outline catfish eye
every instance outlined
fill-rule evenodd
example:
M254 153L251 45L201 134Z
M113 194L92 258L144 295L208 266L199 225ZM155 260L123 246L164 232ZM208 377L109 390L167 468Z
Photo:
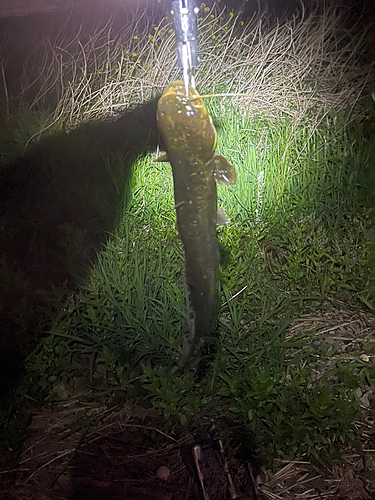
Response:
M196 114L195 110L190 105L186 105L185 107L186 111L186 115L189 116L195 116Z

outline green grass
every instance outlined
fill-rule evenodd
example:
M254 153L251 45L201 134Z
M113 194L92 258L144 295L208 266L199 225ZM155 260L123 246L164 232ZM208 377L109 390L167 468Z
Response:
M131 197L124 203L122 219L79 292L73 294L55 320L50 335L44 344L55 346L53 355L44 347L29 359L29 369L35 372L36 389L49 389L60 373L68 374L64 363L56 370L53 360L57 355L56 347L76 359L85 355L90 361L89 383L106 389L125 388L129 398L154 407L160 412L167 430L178 434L205 425L235 426L256 437L256 446L263 459L290 458L303 454L319 463L340 455L340 445L355 442L356 434L353 423L359 414L359 401L355 390L373 381L374 370L354 353L349 362L329 345L314 346L308 332L288 339L287 333L294 318L309 312L326 310L326 299L341 301L356 307L363 305L368 285L368 247L366 235L369 225L365 210L363 183L366 148L359 127L344 128L345 114L335 133L324 124L307 140L308 128L300 127L291 138L292 121L287 118L280 123L237 115L229 108L220 119L219 150L235 164L239 180L233 188L219 188L219 204L233 220L228 227L217 229L222 252L221 281L221 305L216 340L216 352L208 361L208 373L194 383L183 370L172 375L170 370L177 361L186 329L186 292L184 283L183 254L176 229L172 177L169 164L153 164L151 156L136 163L131 183ZM325 360L330 366L317 381L314 374ZM264 256L268 245L278 249L268 259ZM259 183L259 172L264 172L263 180Z
M343 69L338 93L332 95L336 80L324 81L340 67L340 56L321 72L321 56L316 56L316 84L313 94L310 87L314 72L308 73L301 54L314 44L308 36L318 36L314 23L292 21L297 36L289 66L292 72L284 77L289 38L287 26L272 28L260 38L259 58L251 50L241 58L241 50L251 41L251 32L230 28L230 18L211 26L205 17L206 29L201 33L202 67L198 80L200 93L221 90L248 93L244 103L226 98L211 98L207 103L218 130L218 152L228 158L237 169L238 183L232 187L218 187L218 205L231 219L231 225L217 230L221 254L221 301L214 350L207 359L207 371L192 381L187 369L172 370L177 364L187 326L187 295L184 278L184 256L176 228L171 170L168 164L153 163L154 154L136 160L123 205L119 208L118 223L87 277L62 305L53 320L49 335L27 359L28 374L20 390L37 399L52 394L55 382L82 375L97 398L119 389L125 390L129 400L159 410L165 430L179 437L189 431L216 426L233 443L237 433L249 439L264 462L271 464L275 458L291 459L303 455L319 464L339 457L346 446L359 444L354 421L360 417L360 404L356 389L374 384L374 365L361 360L358 348L339 352L339 344L326 342L323 334L317 343L314 329L291 335L292 324L304 314L322 314L338 303L354 310L374 308L370 291L370 217L366 179L370 153L361 114L354 105L358 97ZM99 55L92 74L82 83L85 96L76 107L81 87L65 88L53 118L74 124L85 118L97 117L103 95L112 88L115 101L121 71L103 74ZM154 55L162 62L171 51L171 36L166 29L155 45L151 38L144 47L134 33L145 61L152 65ZM218 46L212 42L216 27L220 32L225 64L230 64L209 88L210 58ZM133 86L144 84L146 67L129 68L129 94L134 101ZM121 171L125 158L120 153L104 161L104 170L113 174L112 181ZM82 245L83 231L71 231L67 240L67 257ZM21 127L20 138L14 133L10 156L34 135ZM148 90L151 94L165 85L149 68ZM99 196L91 202L105 214L109 209ZM263 85L272 104L266 108L255 101L264 102ZM336 46L328 36L327 55ZM294 77L296 84L286 89L284 84ZM129 66L134 57L121 52ZM99 34L92 39L101 46ZM77 63L74 52L69 63ZM330 96L325 102L323 88Z

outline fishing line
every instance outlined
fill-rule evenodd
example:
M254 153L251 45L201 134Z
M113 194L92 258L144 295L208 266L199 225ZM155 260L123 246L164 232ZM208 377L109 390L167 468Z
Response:
M188 102L200 99L215 97L226 97L241 96L245 96L249 94L239 93L220 93L218 94L211 94L201 95L194 97L190 97L187 99L187 103Z

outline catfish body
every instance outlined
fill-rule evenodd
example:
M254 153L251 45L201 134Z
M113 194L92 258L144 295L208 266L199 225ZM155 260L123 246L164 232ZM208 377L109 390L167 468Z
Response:
M215 323L215 315L218 305L218 278L219 254L216 236L217 206L217 195L216 182L231 184L236 183L236 174L234 169L223 157L215 155L216 139L216 131L211 118L197 91L190 86L189 97L186 97L184 83L178 80L167 86L159 101L157 111L158 126L168 154L155 161L169 161L173 172L175 204L179 234L183 244L185 259L186 279L189 291L190 307L190 331L187 343L184 347L183 358L189 357L196 358L204 342L212 337Z

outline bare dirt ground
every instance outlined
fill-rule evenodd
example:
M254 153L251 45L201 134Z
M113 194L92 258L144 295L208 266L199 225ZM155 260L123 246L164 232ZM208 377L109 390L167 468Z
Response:
M178 441L160 431L157 416L151 411L127 405L120 410L82 402L77 394L53 404L34 416L30 429L33 435L25 445L17 470L3 471L0 498L6 500L118 500L122 499L155 500L191 499L220 500L232 498L282 500L325 499L359 500L375 498L375 472L369 466L374 450L368 450L362 454L355 453L345 458L345 463L323 474L314 470L310 463L303 460L279 464L274 472L244 463L221 452L217 441L200 439L201 456L197 468L193 453L197 440L192 434ZM170 474L167 480L157 477L158 469L163 466L168 468Z
M104 400L96 403L82 380L76 379L68 383L57 383L51 402L33 416L29 427L30 437L25 443L17 468L13 470L6 469L0 472L0 500L7 500L178 500L202 499L207 500L243 499L290 500L370 500L375 498L375 399L373 386L359 393L364 421L355 423L362 437L362 450L349 450L342 462L326 470L318 470L302 457L298 461L278 462L274 471L266 470L254 461L240 460L220 439L220 429L203 429L194 435L187 433L183 439L177 440L163 431L159 416L154 410L142 408L126 402L126 395L122 390L114 391ZM341 355L350 356L354 349L361 352L362 359L369 363L375 362L375 356L361 351L364 339L374 338L374 315L342 309L328 312L321 316L306 316L299 319L290 330L290 336L306 331L315 330L315 342L338 343Z

